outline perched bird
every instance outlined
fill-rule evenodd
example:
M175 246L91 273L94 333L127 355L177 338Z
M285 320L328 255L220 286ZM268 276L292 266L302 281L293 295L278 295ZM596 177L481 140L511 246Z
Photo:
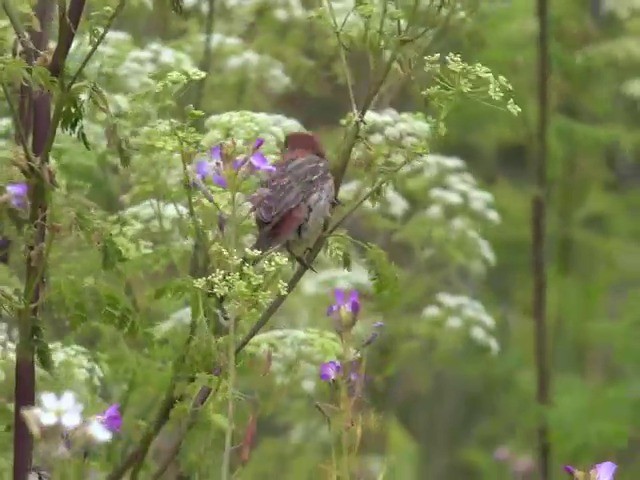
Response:
M310 268L302 258L320 234L331 213L332 206L336 204L334 182L324 151L314 134L298 132L286 135L282 159L274 164L275 169L251 198L258 230L257 240L252 248L261 251L284 247L302 264Z

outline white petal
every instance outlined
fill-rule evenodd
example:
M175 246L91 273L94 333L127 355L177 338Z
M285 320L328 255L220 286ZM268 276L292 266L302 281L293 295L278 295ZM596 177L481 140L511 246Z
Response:
M103 424L103 423L96 419L94 419L89 422L87 429L88 433L98 442L102 443L107 442L111 440L113 436L112 432L107 429Z
M40 399L41 403L45 410L57 410L59 406L59 401L57 397L54 393L49 392L45 392L40 395Z
M69 411L62 414L60 421L61 424L68 429L72 429L78 427L82 422L82 418L79 412Z
M78 405L75 395L73 392L67 390L61 395L59 402L59 408L64 411L67 411L71 410L75 411L77 409L76 405Z
M58 423L59 419L55 412L45 410L41 410L37 412L38 414L39 420L42 426L52 426Z

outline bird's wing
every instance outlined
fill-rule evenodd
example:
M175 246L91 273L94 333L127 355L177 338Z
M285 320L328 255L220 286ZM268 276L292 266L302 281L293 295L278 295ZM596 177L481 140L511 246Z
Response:
M277 224L282 217L303 202L313 190L313 186L320 175L326 174L328 169L326 160L313 154L306 153L296 156L289 160L285 159L276 165L276 171L271 174L256 194L254 201L256 220L265 226Z

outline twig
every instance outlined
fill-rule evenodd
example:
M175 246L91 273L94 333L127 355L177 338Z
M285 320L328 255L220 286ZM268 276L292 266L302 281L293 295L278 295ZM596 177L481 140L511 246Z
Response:
M546 239L546 205L547 171L549 107L548 100L549 65L548 2L544 0L537 0L537 14L539 26L538 39L538 107L537 158L535 164L535 180L536 188L532 200L532 264L533 286L532 293L536 374L537 378L536 400L541 410L537 430L539 475L542 480L548 480L550 476L550 466L551 448L546 417L550 399L550 372L548 362L546 311L546 293L547 283L545 261Z
M115 20L125 7L126 0L120 0L118 4L107 21L103 30L95 43L85 57L67 85L67 89L70 89L75 83L88 63L104 40L104 39L110 30Z
M24 28L19 20L18 15L11 1L9 0L3 0L2 5L5 12L10 22L18 40L22 46L29 54L33 58L38 50L32 42L25 28Z
M353 86L354 84L352 80L351 73L346 56L346 49L343 44L340 31L334 9L333 8L331 0L325 0L326 7L333 24L336 39L341 48L339 48L341 61L344 72L346 78L349 96L352 111L353 115L357 113L357 104L355 98Z
M64 2L61 2L59 6L59 23L58 40L49 67L50 74L58 79L66 62L67 57L76 34L86 2L86 0L72 0L69 7L68 11L63 10Z
M35 160L28 146L28 140L21 124L18 112L14 105L9 92L5 84L2 82L2 88L13 122L18 138L24 153L25 157L30 165L35 165Z
M208 6L207 15L205 21L205 40L203 54L199 67L199 69L205 73L205 76L197 83L195 92L193 105L196 110L200 109L204 95L205 88L211 69L213 56L212 55L212 37L215 21L215 0L208 0Z

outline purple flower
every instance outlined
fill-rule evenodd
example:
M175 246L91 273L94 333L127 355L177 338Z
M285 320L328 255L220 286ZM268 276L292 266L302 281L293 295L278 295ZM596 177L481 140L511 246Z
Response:
M614 474L617 469L617 465L615 463L608 461L595 465L590 472L590 476L595 480L614 480ZM584 473L571 466L567 465L564 468L565 472L573 476L577 479L580 475Z
M5 190L10 203L16 208L23 208L26 206L28 187L26 183L11 183L6 185Z
M275 171L276 167L270 164L269 161L262 152L256 151L250 156L249 161L253 167L257 170L264 171Z
M105 428L111 432L118 432L121 430L122 422L122 416L119 410L119 404L116 403L108 407L102 414L98 415L98 418Z
M337 288L334 291L335 303L329 306L327 310L327 316L333 317L336 322L336 329L339 333L353 328L357 320L357 317L361 307L357 290L351 290L348 295L344 290Z
M222 188L227 188L228 185L226 180L222 174L222 150L220 145L216 145L210 150L209 159L201 159L196 162L194 168L196 175L202 180L209 178L217 185Z
M320 366L320 376L321 380L327 382L331 382L335 380L340 373L342 369L341 363L336 360L332 360L324 363Z
M595 472L596 480L613 480L614 476L617 466L615 463L608 461L595 465L591 472L592 476Z
M254 143L251 154L247 157L236 159L233 163L233 167L236 171L248 162L254 170L261 171L267 171L271 172L276 170L275 166L271 165L269 161L266 157L260 150L264 143L264 139L258 138Z

